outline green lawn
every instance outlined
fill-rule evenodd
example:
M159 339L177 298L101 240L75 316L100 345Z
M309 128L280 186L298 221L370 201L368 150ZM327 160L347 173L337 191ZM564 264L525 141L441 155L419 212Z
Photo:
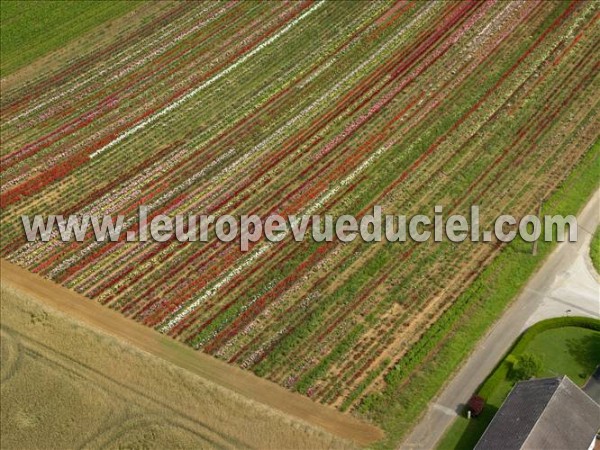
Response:
M438 446L438 450L459 449L472 449L501 405L515 383L511 378L510 371L512 364L521 354L528 353L537 356L542 362L542 369L538 376L542 378L547 377L560 376L565 374L578 385L582 386L594 370L600 359L600 331L576 326L565 326L545 330L540 332L535 328L527 331L481 387L478 393L486 400L486 406L482 415L475 419L469 420L464 417L460 417L455 421ZM596 322L600 330L600 321Z
M26 65L43 55L59 48L104 22L117 17L135 8L141 2L129 1L0 1L0 39L1 43L0 64L0 76L5 76Z
M590 255L594 266L597 272L600 273L600 227L598 227L595 232L591 242L590 251Z

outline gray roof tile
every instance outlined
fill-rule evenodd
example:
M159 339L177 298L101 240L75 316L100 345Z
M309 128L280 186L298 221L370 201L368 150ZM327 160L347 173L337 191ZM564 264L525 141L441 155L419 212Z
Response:
M495 450L528 449L587 450L600 427L600 406L571 381L567 376L559 378L538 379L520 382L515 386L495 416L476 446L475 450Z

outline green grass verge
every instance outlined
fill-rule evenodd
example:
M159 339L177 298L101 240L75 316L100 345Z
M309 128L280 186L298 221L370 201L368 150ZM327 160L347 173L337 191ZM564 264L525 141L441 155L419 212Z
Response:
M595 232L591 242L590 250L590 254L593 265L597 272L600 273L600 227L598 227Z
M394 448L423 413L428 403L437 393L471 352L477 342L498 318L545 259L556 246L556 242L539 242L537 256L531 256L531 244L515 239L506 247L457 300L451 308L429 329L395 369L386 378L387 384L383 392L366 396L359 409L360 413L381 426L386 431L386 438L375 446L381 448ZM600 141L597 141L587 152L568 177L549 197L544 205L543 213L567 215L578 213L599 185Z
M537 376L541 378L566 375L577 384L582 386L594 370L600 358L600 321L587 318L574 317L545 320L533 326L526 331L482 385L478 392L486 401L484 412L477 418L469 420L464 417L457 418L438 446L438 450L472 449L477 442L516 382L510 378L511 363L524 353L533 354L542 360L542 370Z
M117 17L136 8L142 2L121 1L0 1L0 76L3 77L28 64L41 56L59 48L104 22Z

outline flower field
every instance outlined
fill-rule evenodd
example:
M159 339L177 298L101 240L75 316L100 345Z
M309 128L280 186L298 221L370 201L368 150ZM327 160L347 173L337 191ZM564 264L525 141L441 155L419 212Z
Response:
M247 253L214 237L207 243L94 241L91 233L84 242L26 242L19 217L24 214L122 214L128 217L127 230L137 230L137 207L148 205L151 219L156 214L352 214L360 218L378 204L391 213L426 214L436 205L445 205L445 214L467 214L472 203L482 205L482 229L501 213L523 215L537 212L539 201L561 183L597 140L600 127L599 93L600 11L598 3L557 1L386 2L174 3L159 16L128 31L127 37L2 94L1 205L1 256L194 347L341 410L359 411L369 395L382 391L392 376L410 380L411 372L399 370L405 356L502 249L501 243L329 242L256 242Z

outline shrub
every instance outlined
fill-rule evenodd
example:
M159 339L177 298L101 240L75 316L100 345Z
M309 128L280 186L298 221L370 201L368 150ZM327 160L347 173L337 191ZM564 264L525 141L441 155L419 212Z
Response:
M476 417L480 415L484 408L485 404L485 400L481 397L477 395L473 395L475 396L472 396L467 405L473 416Z

